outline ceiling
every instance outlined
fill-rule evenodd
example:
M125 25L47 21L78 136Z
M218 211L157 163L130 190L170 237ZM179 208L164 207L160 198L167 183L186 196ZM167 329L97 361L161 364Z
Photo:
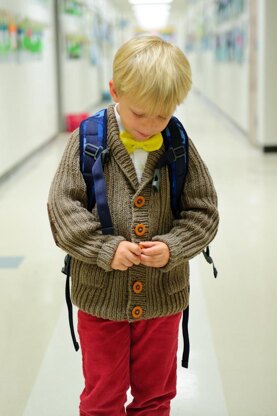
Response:
M132 8L128 0L112 0L115 7L125 14L129 14L133 16L133 13ZM188 0L173 0L171 4L171 15L176 13L180 13L183 9L184 11L187 1Z

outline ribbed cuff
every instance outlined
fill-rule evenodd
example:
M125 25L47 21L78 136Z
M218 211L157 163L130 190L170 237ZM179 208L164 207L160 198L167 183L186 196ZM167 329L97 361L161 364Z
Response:
M107 241L107 242L103 244L101 249L99 252L97 259L97 266L101 267L103 269L108 272L112 271L111 264L112 261L118 246L121 241L125 241L124 237L120 236L116 236L111 238Z

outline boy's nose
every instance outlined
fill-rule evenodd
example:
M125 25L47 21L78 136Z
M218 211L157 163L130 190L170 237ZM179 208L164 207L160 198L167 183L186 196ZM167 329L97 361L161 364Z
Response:
M145 135L151 136L152 135L158 132L156 131L157 127L157 122L153 119L148 119L146 120L145 120L142 127Z

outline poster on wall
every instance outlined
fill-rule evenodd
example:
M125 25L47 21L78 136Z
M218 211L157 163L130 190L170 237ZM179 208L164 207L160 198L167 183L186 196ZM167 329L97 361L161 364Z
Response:
M217 23L218 30L215 39L215 57L218 62L235 62L241 64L245 61L248 29L248 23L245 19L246 7L246 0L218 0L216 9Z
M86 47L89 43L89 39L86 37L82 35L77 34L73 34L67 33L69 34L65 34L65 45L66 55L67 59L72 60L79 60L83 58L85 54Z
M32 0L35 1L37 3L38 3L44 6L49 6L51 1L52 0Z
M89 31L90 39L90 48L89 55L90 63L92 66L96 66L100 64L101 46L101 27L102 21L101 16L97 13L92 13L91 18L90 33Z
M206 3L204 2L198 4L197 12L190 18L188 23L186 33L185 50L188 52L195 51L199 51L204 52L213 50L214 44L214 38L215 16L215 5L214 1Z
M219 21L223 21L231 19L240 15L245 12L246 6L246 0L217 0L217 13L218 19Z
M198 2L194 8L194 13L191 13L187 26L187 30L185 44L185 50L188 52L213 52L216 62L232 62L241 64L246 60L247 39L248 35L247 6L246 0L215 0L205 1Z
M245 56L246 31L243 27L236 27L232 29L232 30L218 34L216 36L215 52L216 60L220 62L236 62L240 64L244 62Z
M47 26L45 23L40 22L27 18L28 17L22 18L21 16L12 14L8 11L0 10L0 62L9 62L13 61L18 62L22 62L30 60L36 60L41 59L44 46L44 31Z
M78 0L63 0L63 10L66 14L70 14L76 16L83 16L85 7L85 5L84 1Z
M112 53L111 49L114 43L114 27L111 22L102 17L99 13L92 13L91 27L90 36L90 61L91 65L95 66L96 65L100 65L101 58L104 48L106 54Z

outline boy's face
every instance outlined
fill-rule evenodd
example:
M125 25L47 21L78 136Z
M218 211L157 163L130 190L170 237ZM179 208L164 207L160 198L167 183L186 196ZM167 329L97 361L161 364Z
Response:
M159 115L149 115L145 113L144 109L138 106L134 100L126 96L122 96L119 98L115 90L114 86L113 81L110 81L110 92L114 101L119 104L117 108L120 115L121 122L126 131L128 131L135 140L142 141L146 140L155 134L160 132L165 129L169 121L171 116L165 118Z

